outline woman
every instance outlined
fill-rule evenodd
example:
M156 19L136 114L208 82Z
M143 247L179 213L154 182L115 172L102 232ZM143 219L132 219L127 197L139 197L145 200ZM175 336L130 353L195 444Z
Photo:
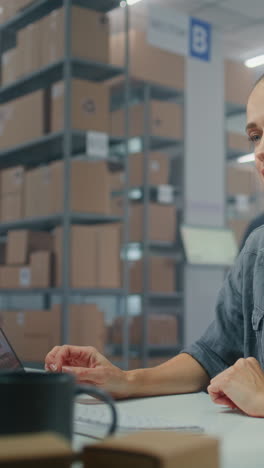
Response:
M219 296L216 311L216 317L205 333L198 341L175 357L163 364L154 368L123 371L112 364L92 347L57 346L46 356L46 370L72 372L79 381L99 386L109 391L116 398L138 396L171 394L195 392L207 388L212 400L216 403L240 409L250 416L264 417L264 335L264 227L260 227L251 234L245 246L228 275ZM264 179L264 75L256 84L249 97L247 108L247 133L254 146L257 169Z

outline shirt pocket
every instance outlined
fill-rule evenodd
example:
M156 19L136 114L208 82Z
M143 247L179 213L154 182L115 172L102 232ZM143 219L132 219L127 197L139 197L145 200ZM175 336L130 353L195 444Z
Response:
M252 314L252 325L254 332L255 330L257 345L257 358L261 364L262 368L264 368L264 311L260 309L255 307Z

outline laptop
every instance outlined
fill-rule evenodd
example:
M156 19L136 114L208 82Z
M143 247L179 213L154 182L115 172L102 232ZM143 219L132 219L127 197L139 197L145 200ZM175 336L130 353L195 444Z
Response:
M3 330L0 327L0 370L20 370L25 371L25 370L21 362L10 343L5 334Z

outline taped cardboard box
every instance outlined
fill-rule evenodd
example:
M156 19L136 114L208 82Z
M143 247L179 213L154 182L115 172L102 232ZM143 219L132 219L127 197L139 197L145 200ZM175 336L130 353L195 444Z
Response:
M72 12L72 23L71 27L72 35L72 41L71 48L73 57L105 63L109 63L109 26L108 17L104 14L84 8L73 6L71 10ZM45 66L56 61L61 60L64 56L64 26L65 22L64 13L64 9L61 8L54 11L44 19L42 49L41 47L42 65Z
M71 124L73 129L77 130L102 132L109 134L110 119L109 108L109 92L107 87L103 84L99 84L87 81L74 79L72 82L72 109ZM63 129L64 123L64 85L61 81L52 86L51 99L51 132L57 132Z
M73 288L121 288L120 260L121 230L120 225L101 225L99 226L72 226L71 231L71 245L70 250L71 268L71 274L70 283ZM57 228L55 231L54 243L55 241L55 264L56 286L61 288L63 263L62 252L62 247L63 233L61 228Z
M151 257L149 260L149 292L167 293L171 293L176 291L176 286L175 263L171 260L167 258ZM129 266L130 278L130 285L129 289L131 294L141 294L143 290L143 263L141 259L136 261L130 262Z
M6 334L9 338L16 352L22 361L39 362L43 362L47 354L52 348L60 343L60 331L61 321L60 310L55 309L53 310L37 310L15 311L9 310L0 312L2 326Z
M225 62L225 101L227 102L247 107L246 106L248 97L253 86L255 81L254 71L246 67L243 63L227 60Z
M146 33L132 28L129 32L130 55L131 63L131 76L145 81L157 83L161 85L181 90L183 90L185 85L185 61L184 57L161 49L153 46L148 43ZM125 58L125 35L124 32L110 36L110 51L111 63L118 66L123 66Z
M84 462L90 465L99 468L105 468L119 466L132 467L136 465L142 468L169 468L173 467L196 468L219 468L219 444L217 440L208 436L193 434L183 434L172 431L171 432L157 431L143 431L117 438L111 437L104 441L93 446L87 446L84 450Z
M16 230L8 232L7 241L7 265L19 265L28 264L30 255L34 252L40 251L51 252L53 251L53 236L49 233L44 231Z
M184 136L183 127L183 111L181 106L174 102L163 102L155 100L150 100L150 114L149 127L150 135L173 139L182 140ZM144 104L139 103L130 107L130 137L139 137L144 135ZM110 113L111 121L111 135L118 137L123 137L125 134L125 116L124 109L120 109Z
M41 137L45 133L46 129L45 106L45 95L44 91L38 91L13 100L5 104L0 105L0 150L5 149L9 147L16 146ZM34 118L28 118L28 116L34 116Z
M70 444L58 435L51 433L43 433L39 434L29 434L6 436L0 438L0 467L5 468L13 468L18 466L21 468L35 468L37 465L39 468L43 468L46 466L51 466L54 468L71 468L73 459L76 459L76 455L72 451Z
M80 346L93 346L100 352L104 352L106 341L106 330L104 316L104 312L98 308L97 304L72 304L70 307L69 332L69 340L68 344ZM59 314L61 310L61 305L54 305L52 310Z

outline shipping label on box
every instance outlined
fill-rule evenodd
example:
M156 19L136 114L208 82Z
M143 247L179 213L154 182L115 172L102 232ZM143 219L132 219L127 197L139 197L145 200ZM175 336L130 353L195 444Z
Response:
M30 287L31 283L31 269L28 267L22 267L24 268L20 268L19 273L19 285L22 287Z
M174 190L172 186L168 185L162 185L158 187L158 191L157 198L158 202L161 203L168 204L173 203L174 197Z
M109 150L109 136L105 133L92 131L88 131L86 135L86 153L88 157L98 159L106 159L108 158Z

